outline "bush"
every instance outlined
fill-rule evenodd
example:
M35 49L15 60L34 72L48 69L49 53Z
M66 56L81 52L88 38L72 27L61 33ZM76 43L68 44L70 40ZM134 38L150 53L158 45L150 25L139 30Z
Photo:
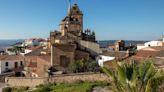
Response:
M74 73L85 72L100 72L101 69L96 61L92 60L87 60L83 59L78 61L72 62L69 66L69 70Z
M2 89L2 92L12 92L12 88L10 87L6 87Z
M54 84L48 84L40 87L35 90L31 91L34 92L91 92L92 88L96 86L103 86L101 87L107 86L107 83L105 82L98 82L100 81L94 82L89 82L81 81L77 81L77 82L69 84L70 83L64 84L66 83L56 84L58 85Z

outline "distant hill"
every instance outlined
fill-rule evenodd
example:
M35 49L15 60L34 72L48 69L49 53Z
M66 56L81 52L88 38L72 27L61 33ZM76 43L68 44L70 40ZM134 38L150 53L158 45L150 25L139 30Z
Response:
M103 41L98 41L98 42L100 45L100 47L107 47L109 45L114 45L114 43L118 40L101 40ZM125 40L125 45L129 45L132 44L133 45L142 44L148 41L139 41L129 40Z
M23 42L25 40L23 39L19 39L17 40L0 40L0 50L4 49L10 46L19 42Z

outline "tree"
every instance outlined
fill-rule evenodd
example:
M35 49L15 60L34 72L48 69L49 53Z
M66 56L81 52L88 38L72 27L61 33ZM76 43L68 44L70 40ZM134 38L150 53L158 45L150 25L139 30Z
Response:
M153 63L149 61L145 61L144 63L138 64L132 61L129 63L124 63L120 65L116 62L114 62L115 67L116 65L116 70L113 71L108 69L105 67L102 68L105 73L111 78L113 83L112 87L114 92L160 92L164 91L162 88L162 87L164 84L164 77L163 70L157 70Z
M75 61L70 64L69 66L69 70L74 73L85 72L99 72L101 68L99 66L97 62L93 60L87 60L83 59L81 60Z

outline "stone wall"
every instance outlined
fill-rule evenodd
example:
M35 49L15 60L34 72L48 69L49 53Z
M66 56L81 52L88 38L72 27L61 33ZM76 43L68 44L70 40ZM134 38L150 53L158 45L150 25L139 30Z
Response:
M11 76L15 75L15 72L10 72L6 73L0 74L0 82L4 82L3 83L5 82L5 77L7 76Z
M13 87L14 86L18 87L21 86L25 86L34 87L40 84L45 84L49 82L54 83L72 83L78 81L92 81L90 82L95 81L109 81L109 76L108 78L105 74L99 73L82 73L78 74L71 74L57 75L49 78L45 77L39 78L31 78L19 77L21 78L15 77L6 77L6 84Z
M87 81L91 82L98 81L108 81L109 79L109 77L104 74L100 73L82 73L80 74L74 74L60 75L53 77L49 79L51 82L60 83L72 83L78 81Z
M76 46L74 45L57 45L57 44L53 46L53 52L52 56L53 54L52 60L53 58L53 65L60 65L62 60L61 61L61 56L63 56L67 57L70 62L73 61L74 61L74 52L76 48ZM64 59L63 61L65 61Z
M27 86L30 87L34 87L38 85L47 83L47 78L29 78L25 77L27 78L23 77L6 77L5 79L5 83L7 86L16 87L24 87L22 86L27 87Z

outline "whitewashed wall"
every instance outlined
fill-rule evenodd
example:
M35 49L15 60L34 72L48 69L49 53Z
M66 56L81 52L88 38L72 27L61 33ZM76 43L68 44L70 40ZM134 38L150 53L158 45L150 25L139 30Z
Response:
M2 60L4 61L0 61L0 74L1 74L6 71L6 68L11 69L15 68L15 62L18 62L18 67L22 66L21 65L21 61L19 60ZM8 62L8 66L6 66L6 62Z
M96 60L101 67L103 67L104 62L114 60L116 58L114 57L109 56L99 55L96 59Z
M151 41L144 43L144 45L143 46L139 45L137 45L137 50L140 50L147 47L159 46L163 46L163 42L161 41Z
M149 41L151 42L147 42L146 41L145 46L148 47L151 46L149 47L154 46L162 46L162 41Z

